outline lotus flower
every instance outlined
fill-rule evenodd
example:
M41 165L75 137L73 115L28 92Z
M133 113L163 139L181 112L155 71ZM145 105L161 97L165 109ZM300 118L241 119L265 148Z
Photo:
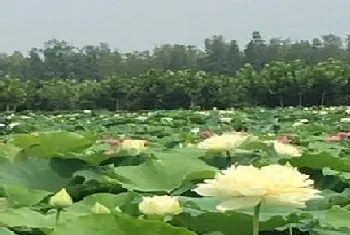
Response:
M133 151L137 153L138 154L147 149L145 146L145 144L148 142L145 140L134 140L128 139L130 140L123 140L120 145L120 149L122 150L129 151Z
M232 118L228 117L221 117L220 120L220 122L225 123L231 123Z
M339 136L344 139L345 138L349 137L350 136L350 132L339 132L338 135Z
M342 138L341 136L336 135L334 136L326 136L325 139L326 142L339 142L343 139Z
M295 127L303 125L303 123L299 122L295 122L295 124L294 122L292 126Z
M71 206L73 203L71 196L68 194L65 188L64 188L60 190L60 191L50 198L50 205L51 205L58 209L62 209Z
M345 139L350 136L350 133L346 132L340 132L336 135L332 136L327 136L325 137L325 141L330 142L339 142Z
M161 216L178 214L182 212L182 210L179 203L178 198L174 197L166 196L155 196L151 197L143 197L142 201L139 205L139 209L141 213L148 215L163 215Z
M350 123L350 118L341 118L340 121L342 123Z
M97 202L96 202L92 209L91 208L92 213L97 214L110 214L110 210L108 208L101 204Z
M313 182L308 176L301 173L296 169L290 166L274 165L269 165L260 169L253 166L232 166L216 175L215 179L208 179L198 186L194 191L203 196L215 197L222 202L216 207L220 211L236 210L242 208L254 207L262 203L280 205L298 208L303 208L308 200L315 198L319 198L319 191L312 188Z
M208 131L204 131L199 134L204 138L207 138L211 137L212 134Z
M300 122L304 124L310 123L309 122L309 120L307 119L302 119L298 122Z
M279 138L278 136L276 140L279 142L284 143L286 144L291 142L291 141L288 136L279 136Z
M281 155L286 155L294 157L298 157L301 156L302 153L301 153L300 149L293 145L286 143L281 142L277 140L275 141L267 141L268 143L272 143L274 144L274 148L277 153Z
M198 148L202 149L211 150L221 151L225 151L237 148L243 144L248 138L249 137L246 133L238 132L234 132L232 133L228 133L221 135L215 135L207 139L206 139L198 144Z
M116 147L120 144L120 140L113 139L109 139L108 142L111 147Z

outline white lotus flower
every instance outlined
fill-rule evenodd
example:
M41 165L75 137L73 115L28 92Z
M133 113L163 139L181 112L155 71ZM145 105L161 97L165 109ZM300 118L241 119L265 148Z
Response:
M350 118L342 118L341 117L340 122L345 123L350 123Z
M309 120L307 119L302 119L298 122L300 122L304 124L310 123L309 122Z
M171 124L173 120L173 118L171 117L165 117L161 118L161 123L166 124Z
M225 151L237 148L243 144L249 137L249 135L245 133L239 132L235 132L231 133L227 133L220 135L215 135L211 137L204 140L198 144L198 148L202 149L211 150L221 151Z
M199 114L204 116L208 116L211 114L209 112L205 111L197 111L196 114Z
M280 155L286 155L294 157L298 157L302 154L299 148L290 144L279 142L281 141L274 140L276 141L266 141L269 143L273 143L275 151Z
M197 128L192 129L190 132L194 134L198 134L200 132L200 128L197 127Z
M140 121L145 121L149 118L146 116L138 116L136 119Z
M90 110L84 110L83 113L86 114L91 114L93 112Z
M12 123L11 123L8 125L10 129L14 129L13 128L20 125L22 123L14 122Z
M15 115L13 114L10 115L5 118L7 119L11 119L15 117Z
M303 125L303 123L299 122L295 122L295 124L294 122L292 126L295 127Z
M58 209L62 209L71 206L73 203L71 196L68 194L65 188L64 188L60 190L60 191L50 198L50 205L51 205Z
M220 120L220 122L225 123L231 123L232 118L226 117L221 117Z
M318 195L319 191L312 188L313 182L308 176L301 173L296 169L290 166L270 165L260 169L253 166L234 166L222 171L213 179L208 179L198 186L194 191L203 196L215 197L222 202L216 207L220 211L236 210L243 208L255 207L260 203L273 204L299 208L303 208L308 200L320 197Z
M234 114L235 113L234 110L219 110L219 113L222 114Z
M91 208L92 213L97 214L110 214L110 210L105 206L97 202L96 202L92 209Z
M23 115L19 117L22 119L32 119L32 117Z
M161 215L163 216L168 215L172 215L181 213L182 211L177 197L163 196L154 196L152 197L143 197L142 201L139 205L139 209L141 213L148 215Z
M138 154L142 152L148 148L144 145L148 142L145 140L134 140L128 139L130 140L124 140L120 143L119 147L121 150L128 151L132 151L137 153Z

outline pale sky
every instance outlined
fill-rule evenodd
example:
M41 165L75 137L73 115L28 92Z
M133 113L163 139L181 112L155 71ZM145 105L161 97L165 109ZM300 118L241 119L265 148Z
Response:
M252 31L259 30L266 39L276 36L288 37L293 40L300 39L310 39L325 34L332 33L343 37L350 32L350 0L0 0L0 52L11 52L15 50L26 51L33 47L43 47L44 42L54 37L58 39L65 40L78 46L108 42L112 48L117 48L124 52L129 51L151 49L157 45L168 43L179 43L197 45L202 48L204 39L215 34L223 35L227 40L236 39L242 46L248 41Z

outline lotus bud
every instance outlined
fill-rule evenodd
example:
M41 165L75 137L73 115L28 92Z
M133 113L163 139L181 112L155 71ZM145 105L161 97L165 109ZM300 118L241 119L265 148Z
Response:
M91 208L92 213L97 214L110 214L110 210L105 206L97 202L96 202L92 209Z
M54 206L55 208L60 209L66 208L72 205L73 203L71 196L68 194L65 188L64 188L60 190L60 191L50 198L50 205Z
M122 212L122 210L118 207L120 206L118 206L113 209L117 212Z

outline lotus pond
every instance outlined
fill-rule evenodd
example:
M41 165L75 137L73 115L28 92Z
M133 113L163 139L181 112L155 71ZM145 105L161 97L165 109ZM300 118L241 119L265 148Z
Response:
M5 113L0 118L0 235L113 235L117 234L168 235L252 235L292 235L341 235L350 234L350 109L346 107L331 107L327 108L294 108L274 109L252 108L224 111L160 111L129 113L117 113L87 110L74 112L44 113L35 112Z

